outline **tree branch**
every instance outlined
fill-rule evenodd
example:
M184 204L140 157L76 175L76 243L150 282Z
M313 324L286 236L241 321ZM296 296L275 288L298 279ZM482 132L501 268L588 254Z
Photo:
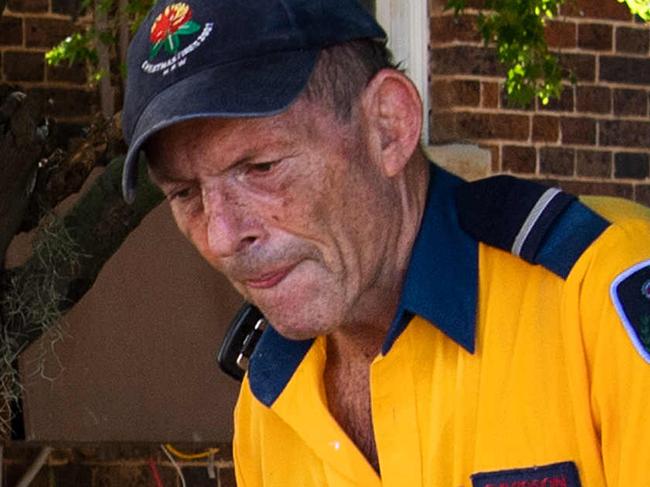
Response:
M111 162L89 191L83 196L64 218L55 225L43 228L41 235L34 244L34 255L21 267L7 271L2 282L0 308L5 324L6 331L15 339L14 348L22 349L36 339L50 327L89 290L106 261L115 253L131 231L136 228L145 216L162 201L162 194L148 180L143 163L139 174L140 185L136 201L131 206L124 203L121 193L121 175L123 162L121 158Z
M0 225L0 272L6 249L20 226L29 203L34 184L39 160L42 155L45 143L45 137L40 133L31 110L25 102L25 94L18 92L13 92L0 104L0 153L2 157L0 161Z

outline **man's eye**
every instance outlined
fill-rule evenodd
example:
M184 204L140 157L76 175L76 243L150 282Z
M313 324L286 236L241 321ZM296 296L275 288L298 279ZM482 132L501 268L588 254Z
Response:
M249 174L265 174L271 172L281 161L270 161L268 162L257 163L249 165L248 170Z
M188 187L186 188L182 188L173 191L168 194L168 199L171 200L183 200L187 199L191 196L192 190L192 188Z

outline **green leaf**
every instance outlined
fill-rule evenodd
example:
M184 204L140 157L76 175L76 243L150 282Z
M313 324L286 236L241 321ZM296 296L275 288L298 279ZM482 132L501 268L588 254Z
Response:
M164 43L164 41L157 41L152 47L150 51L149 59L151 60L155 58L158 54Z
M181 26L176 32L176 34L185 35L187 35L192 34L197 32L201 29L201 25L198 23L192 20L190 20Z
M621 3L626 3L631 12L647 22L650 22L650 1L646 0L617 0Z
M445 10L453 9L455 14L457 14L462 10L465 8L466 4L465 0L448 0L448 1L445 7Z
M478 29L486 44L494 44L498 59L506 68L505 86L509 102L524 107L537 98L544 104L561 92L562 76L555 57L549 53L544 34L545 21L556 13L564 0L486 0L483 8L479 10L477 17ZM447 8L455 8L457 13L465 6L463 1L450 0Z

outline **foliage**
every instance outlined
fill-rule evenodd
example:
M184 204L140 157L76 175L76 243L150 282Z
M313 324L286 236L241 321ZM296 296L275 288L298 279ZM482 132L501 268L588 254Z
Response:
M498 58L507 70L505 85L509 100L519 105L526 105L536 98L546 105L552 97L558 97L562 89L562 70L555 55L550 53L544 35L545 22L556 15L564 0L486 0L483 8L478 17L478 26L484 42L495 44ZM64 61L71 63L83 61L93 66L92 78L96 81L107 73L97 70L97 46L99 42L112 47L116 44L120 17L117 13L116 0L99 0L98 7L112 19L107 30L100 33L92 27L83 32L74 34L63 41L46 54L47 63L56 65ZM136 30L154 0L128 0L126 4L126 18L132 32ZM650 0L617 0L626 3L632 12L646 21L650 21ZM466 0L448 0L447 7L457 14L466 8ZM124 76L124 66L120 66L119 75ZM91 0L84 0L87 9Z
M650 0L617 0L621 3L626 3L633 14L637 15L646 22L650 22Z
M519 105L526 105L536 97L544 104L548 103L551 97L558 97L562 88L562 72L556 57L550 53L544 35L545 21L555 16L564 0L486 0L485 7L486 12L480 11L478 18L478 26L485 43L495 43L498 59L506 66L507 72L505 86L509 100ZM457 14L465 8L467 0L449 0L447 6Z
M91 81L97 81L110 73L98 69L98 46L101 44L107 47L114 53L119 39L119 31L125 21L131 32L135 31L154 2L154 0L127 0L124 12L120 12L118 0L99 0L95 8L99 8L108 20L105 29L100 30L89 24L82 32L74 33L55 46L45 54L46 62L51 65L58 65L64 62L69 64L86 63L91 67ZM92 0L83 0L82 5L84 12L93 9ZM113 74L120 77L124 75L124 66L118 66Z
M558 98L562 89L562 70L555 55L550 53L544 35L544 27L547 20L556 16L564 0L486 0L478 18L478 28L486 44L495 44L498 59L507 69L505 85L509 100L518 105L527 105L536 97L544 104L548 104L550 98ZM617 0L621 3L626 3L631 11L646 21L650 21L650 0ZM448 0L447 7L457 14L466 9L466 0Z
M66 61L71 65L73 64L89 62L92 66L96 66L98 61L97 51L92 47L95 37L94 29L90 29L84 33L77 32L67 37L45 54L45 59L49 65L58 65Z

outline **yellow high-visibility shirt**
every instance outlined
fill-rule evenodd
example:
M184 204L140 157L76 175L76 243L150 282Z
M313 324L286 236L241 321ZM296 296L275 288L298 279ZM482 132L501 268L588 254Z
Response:
M524 184L514 201L505 196L512 181L470 187L470 195L501 198L506 210L522 198L532 203L502 214L479 199L464 205L456 189L467 185L439 169L433 169L424 219L413 250L398 312L380 354L372 362L370 374L371 412L381 474L377 474L329 413L322 377L326 361L326 338L291 342L269 328L258 345L242 387L235 413L234 456L238 486L497 487L650 487L650 225L646 210L609 200L600 211L608 221L568 196ZM466 232L484 224L471 212L477 209L497 215L480 230L493 245L480 242ZM520 212L513 227L509 214Z

